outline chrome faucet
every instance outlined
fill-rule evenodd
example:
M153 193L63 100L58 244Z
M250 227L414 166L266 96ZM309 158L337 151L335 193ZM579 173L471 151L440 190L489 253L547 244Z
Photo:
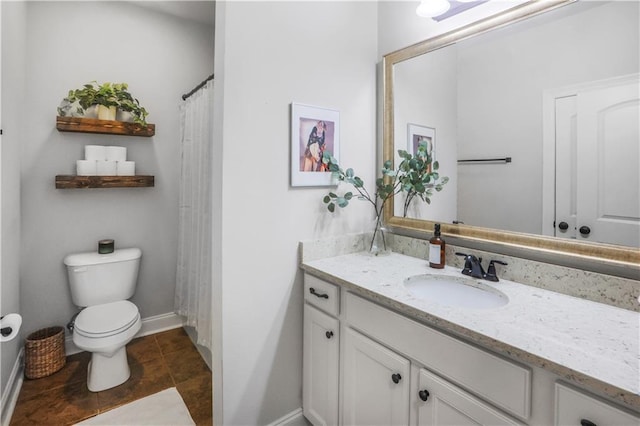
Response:
M485 279L489 281L495 282L499 281L496 271L495 264L507 265L507 263L499 260L491 260L487 272L485 272L482 266L482 258L479 258L474 255L458 252L456 252L456 255L464 257L465 261L463 269L460 273L470 276L474 278Z

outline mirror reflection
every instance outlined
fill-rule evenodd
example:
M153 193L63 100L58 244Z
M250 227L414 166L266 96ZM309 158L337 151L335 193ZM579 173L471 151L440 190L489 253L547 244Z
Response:
M575 2L529 19L393 64L393 129L394 151L411 148L416 138L428 138L442 175L449 176L450 181L443 191L435 194L430 205L413 202L405 217L448 223L457 223L501 230L634 247L640 246L640 166L639 13L639 2ZM393 215L404 218L403 203L396 201Z

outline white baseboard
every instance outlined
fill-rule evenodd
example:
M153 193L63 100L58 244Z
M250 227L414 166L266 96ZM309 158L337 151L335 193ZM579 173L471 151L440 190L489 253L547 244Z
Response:
M16 405L22 384L24 375L24 364L23 360L24 356L24 347L19 352L13 368L5 388L2 394L1 407L1 415L0 424L3 426L8 426L10 422L12 415Z
M303 411L301 407L295 410L278 419L267 426L305 426L310 424L303 415Z
M136 337L140 337L149 335L176 328L182 327L184 324L184 318L172 312L145 318L142 319L142 327ZM65 346L66 356L80 352L82 351L74 345L72 338L70 333L65 340Z

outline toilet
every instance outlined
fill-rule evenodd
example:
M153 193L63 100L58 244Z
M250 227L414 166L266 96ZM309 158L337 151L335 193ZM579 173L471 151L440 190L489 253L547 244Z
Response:
M73 302L77 306L82 308L73 321L73 342L80 349L92 353L88 369L87 385L90 391L97 392L117 386L127 381L130 376L130 370L127 359L126 346L135 336L141 328L141 319L137 306L128 300L135 292L142 250L135 248L117 249L107 255L94 252L71 254L64 258Z

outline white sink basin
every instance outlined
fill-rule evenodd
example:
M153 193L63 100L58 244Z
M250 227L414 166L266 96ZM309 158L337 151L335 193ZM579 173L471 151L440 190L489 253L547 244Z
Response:
M509 302L509 298L504 293L485 284L478 280L464 277L458 277L445 275L429 274L411 276L404 281L404 285L412 295L422 299L432 301L439 304L464 308L477 309L486 309L497 308L505 305Z

